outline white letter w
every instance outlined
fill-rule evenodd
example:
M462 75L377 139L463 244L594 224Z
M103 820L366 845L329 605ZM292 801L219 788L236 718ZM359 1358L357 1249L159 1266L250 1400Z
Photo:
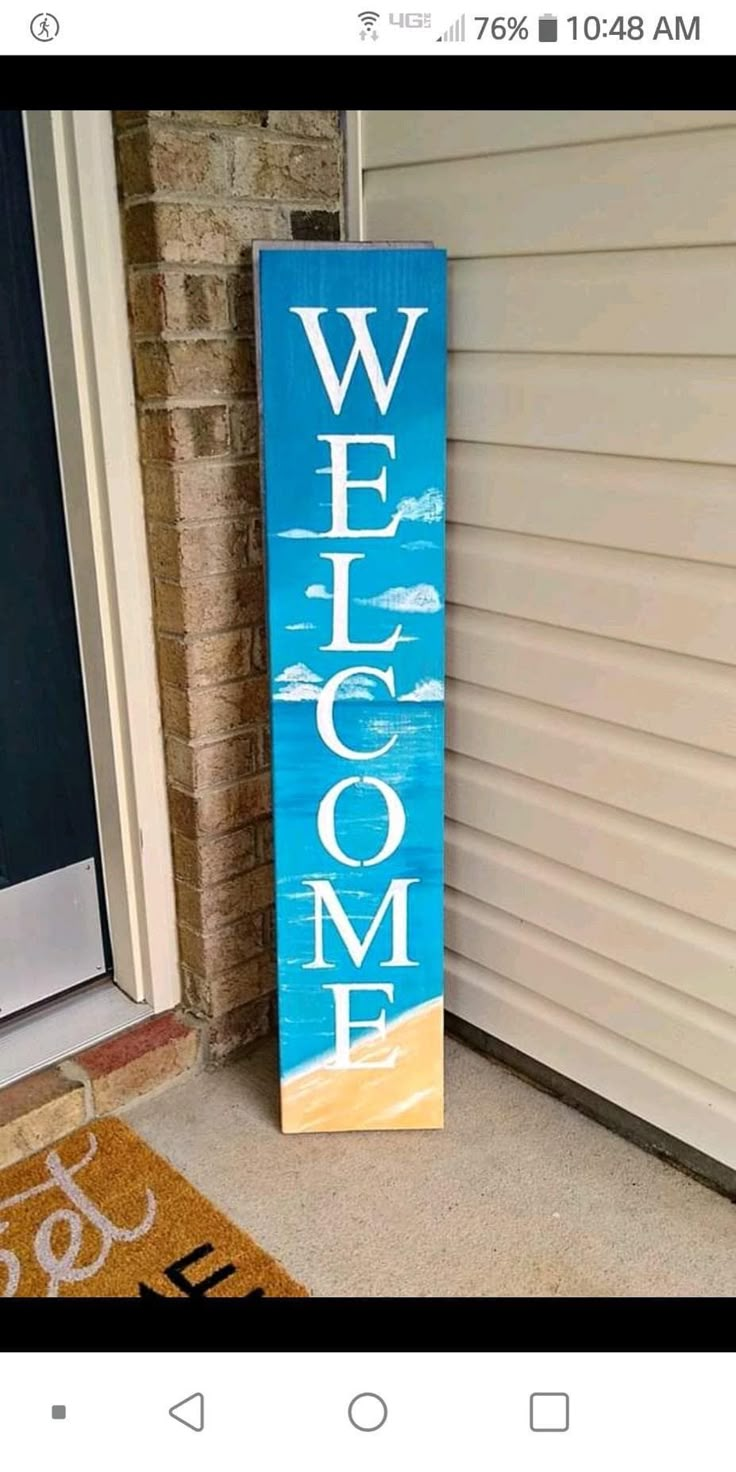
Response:
M341 381L338 376L323 334L319 318L329 310L325 307L292 307L288 310L298 316L302 322L324 386L335 415L340 415L359 357L363 361L376 403L384 416L390 405L418 319L428 312L428 308L407 307L396 310L406 318L403 335L388 379L385 378L367 324L367 316L378 311L375 307L336 308L337 312L347 318L353 331L354 342Z

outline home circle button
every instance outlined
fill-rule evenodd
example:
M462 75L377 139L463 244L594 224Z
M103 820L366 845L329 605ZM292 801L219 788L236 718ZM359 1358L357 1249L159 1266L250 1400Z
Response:
M387 1403L379 1395L372 1393L361 1393L353 1398L348 1408L348 1416L351 1423L357 1430L369 1432L380 1429L386 1421L388 1413Z

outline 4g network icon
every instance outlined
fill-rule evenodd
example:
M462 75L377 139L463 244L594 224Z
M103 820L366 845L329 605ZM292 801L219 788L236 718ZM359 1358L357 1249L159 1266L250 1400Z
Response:
M388 25L409 29L429 29L431 25L431 14L424 12L389 12L388 19ZM358 14L361 42L370 39L376 42L379 38L378 27L381 17L379 13L365 10Z

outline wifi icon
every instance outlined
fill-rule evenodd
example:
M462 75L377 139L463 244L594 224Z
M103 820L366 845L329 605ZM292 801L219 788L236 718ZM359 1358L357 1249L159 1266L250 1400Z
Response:
M379 13L372 11L363 11L358 14L358 19L361 26L360 38L363 42L369 35L373 41L378 40L378 33L376 29L376 25L380 18Z

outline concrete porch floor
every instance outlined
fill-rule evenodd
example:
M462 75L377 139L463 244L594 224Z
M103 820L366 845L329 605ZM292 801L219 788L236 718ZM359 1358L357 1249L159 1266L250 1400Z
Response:
M164 1093L136 1103L123 1112L128 1121L198 1187L273 1254L317 1296L733 1296L736 1292L736 1214L731 1203L452 1039L447 1042L447 1123L444 1133L282 1137L277 1125L275 1057L272 1043L217 1072L195 1075Z

